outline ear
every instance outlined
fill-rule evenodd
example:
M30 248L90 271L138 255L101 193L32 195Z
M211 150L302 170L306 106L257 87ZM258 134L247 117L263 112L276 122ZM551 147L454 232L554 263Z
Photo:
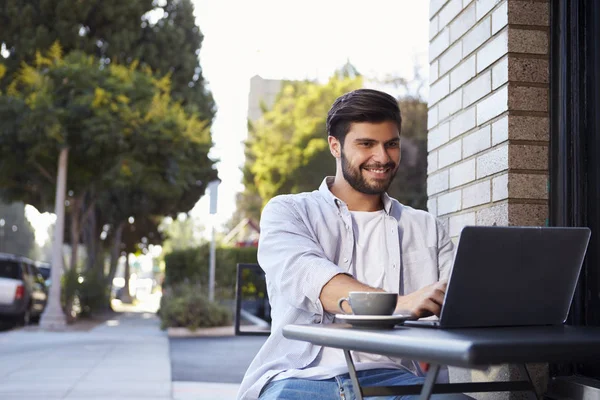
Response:
M328 136L328 138L329 148L332 155L336 158L340 158L341 154L342 148L341 144L338 139L332 136Z

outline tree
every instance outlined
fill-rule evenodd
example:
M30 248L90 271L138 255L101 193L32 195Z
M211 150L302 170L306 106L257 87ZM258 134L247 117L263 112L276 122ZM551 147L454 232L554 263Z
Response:
M362 78L354 72L346 68L339 71L324 84L308 81L285 82L271 109L266 111L261 119L250 125L249 137L246 143L246 160L243 170L246 189L237 205L249 212L246 216L258 219L259 208L256 200L259 196L261 208L274 195L314 190L321 182L324 174L335 174L335 163L328 150L326 123L327 112L337 97L349 91L362 87ZM253 199L245 205L245 199Z
M9 76L17 71L22 62L33 63L38 51L46 52L56 40L61 43L66 54L77 50L96 57L106 63L129 64L135 60L149 67L158 74L163 75L172 74L172 94L175 100L182 101L189 111L196 111L202 120L212 121L215 110L214 100L206 87L198 57L203 38L200 30L195 24L191 0L166 0L162 2L150 0L114 0L92 1L60 0L5 0L0 3L0 44L4 45L9 54L5 62ZM158 14L158 20L152 20Z
M55 192L59 193L69 186L71 216L70 233L73 251L72 261L76 259L81 223L99 215L104 217L100 224L91 224L90 244L97 240L97 228L109 223L115 229L130 217L146 218L153 215L168 215L191 209L204 191L208 182L216 177L213 161L208 158L211 143L209 122L201 120L196 114L187 112L182 105L171 98L170 76L157 77L147 68L139 68L135 62L128 66L112 63L107 66L90 56L75 51L63 58L59 46L55 44L46 57L38 53L35 66L24 64L14 80L8 86L6 96L0 96L0 148L8 155L0 161L0 196L28 201L39 209L48 202L54 181L51 167L59 160L64 161L59 171L66 171L65 153L70 153L68 183ZM19 151L8 154L13 147Z

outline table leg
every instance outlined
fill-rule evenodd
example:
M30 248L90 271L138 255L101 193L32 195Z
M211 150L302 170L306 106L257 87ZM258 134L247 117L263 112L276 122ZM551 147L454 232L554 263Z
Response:
M440 369L440 365L436 364L431 364L428 371L421 393L420 400L429 400L432 393L433 387L437 378Z
M352 382L356 400L363 400L362 393L357 376L355 368L350 351L351 350L344 350L344 353L348 368L350 377Z
M530 391L526 392L528 396L529 399L539 400L541 398L540 397L537 392L534 384L530 374L526 366L526 364L518 364L518 367L522 374L526 377L529 382L531 386L531 387Z

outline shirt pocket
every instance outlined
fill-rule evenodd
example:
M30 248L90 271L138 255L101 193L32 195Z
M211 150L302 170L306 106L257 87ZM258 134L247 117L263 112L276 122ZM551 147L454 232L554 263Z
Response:
M404 293L407 294L415 291L423 287L438 281L439 279L439 272L437 262L437 247L431 246L408 252L402 253Z

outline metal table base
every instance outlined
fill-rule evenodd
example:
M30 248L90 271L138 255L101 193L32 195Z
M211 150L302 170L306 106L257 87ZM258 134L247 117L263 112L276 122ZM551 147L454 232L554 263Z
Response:
M438 364L431 364L425 378L425 382L421 385L383 386L365 387L361 387L358 380L354 363L351 355L350 350L344 350L344 353L353 387L355 394L357 400L363 400L363 397L394 396L416 394L420 394L420 400L429 400L432 394L444 393L446 394L459 393L493 392L516 391L528 391L531 399L539 400L539 397L535 390L531 377L525 365L519 364L519 368L528 380L518 381L493 382L458 383L450 384L435 384L441 366Z

